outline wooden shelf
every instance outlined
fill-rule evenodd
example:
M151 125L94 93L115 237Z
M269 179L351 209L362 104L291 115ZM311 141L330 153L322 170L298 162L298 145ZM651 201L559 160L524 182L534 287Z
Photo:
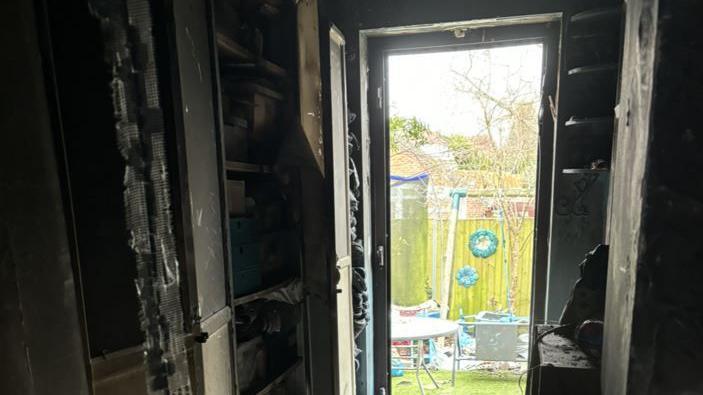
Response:
M604 45L608 45L617 46L619 42L617 41L618 35L614 31L616 27L619 27L619 25L615 24L612 28L600 29L598 31L578 32L573 32L568 36L570 40L574 41L578 45L584 45L584 42L589 41L607 40L610 43L599 43L598 46Z
M576 168L568 168L562 170L562 174L576 175L577 174L602 174L609 173L610 169L598 169Z
M247 49L226 35L218 32L216 35L217 46L221 53L226 66L228 61L232 62L236 65L242 67L249 67L260 70L266 74L274 77L285 78L289 75L286 70L280 66L268 60L254 55Z
M225 57L243 62L254 62L255 56L244 47L235 41L225 35L225 34L218 32L216 35L216 40L218 49L220 50Z
M571 76L578 75L582 75L596 73L608 72L617 70L617 63L608 63L606 64L601 64L585 66L577 67L568 70L568 75Z
M256 164L243 162L233 161L225 161L225 167L226 171L231 172L241 173L260 174L271 174L273 171L271 166L267 165Z
M285 96L280 92L260 84L253 82L243 82L235 85L239 85L238 86L235 91L227 94L232 94L237 95L245 92L249 94L254 93L259 93L267 96L276 100L281 101L285 100Z
M282 67L270 61L263 59L259 59L258 66L265 72L272 76L283 78L288 78L288 72Z
M569 120L565 122L565 127L589 126L600 124L605 124L613 122L613 117L608 116L606 117L591 117L579 118L572 116Z
M605 37L610 37L610 34L605 34L601 31L597 32L593 32L583 33L571 34L569 37L573 40L588 40L597 39Z
M251 392L247 392L248 394L263 395L269 394L275 388L286 380L302 363L302 359L298 358L292 365L280 374L276 376L267 384L263 388Z
M231 62L224 61L221 68L226 72L230 69L250 71L257 71L268 76L283 79L288 77L287 71L283 68L274 63L264 59L258 59L258 60L250 62L239 61Z
M286 287L299 279L293 278L279 283L256 292L234 298L233 305L236 306L244 304L249 303L255 300L260 299L274 292Z
M606 20L610 18L614 18L621 15L621 9L618 5L614 7L610 7L598 8L585 11L572 15L570 19L570 23L590 22L594 22Z

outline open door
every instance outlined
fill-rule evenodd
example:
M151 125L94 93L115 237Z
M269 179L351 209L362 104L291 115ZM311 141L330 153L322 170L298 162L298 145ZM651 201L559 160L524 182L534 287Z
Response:
M554 13L504 20L484 26L481 21L469 21L434 29L403 27L361 31L360 36L362 83L367 82L366 100L371 159L370 165L372 204L373 291L374 386L375 394L386 394L390 392L391 378L391 270L394 266L391 257L399 262L398 254L391 254L391 214L396 215L398 210L391 210L390 124L389 65L391 56L402 54L425 54L537 44L541 44L543 53L541 98L542 116L538 120L537 140L536 189L533 236L533 249L533 257L529 262L533 279L526 281L532 285L532 305L526 305L532 320L544 320L544 292L546 281L548 242L551 197L552 155L554 121L549 110L549 104L556 94L558 56L559 16ZM455 279L454 262L466 262L450 258L451 279ZM437 191L443 193L445 185L438 184ZM423 165L423 172L431 169L431 165ZM443 301L446 310L451 299ZM457 321L456 310L450 321ZM448 192L441 198L451 199Z
M350 222L350 203L348 170L349 166L347 115L344 39L341 33L336 27L332 26L329 31L330 71L331 141L334 206L334 215L336 268L338 277L336 292L337 336L337 350L338 366L336 372L336 388L339 394L355 394L354 344L352 296L352 272Z
M317 0L298 2L298 22L300 106L300 118L303 135L315 161L303 168L303 214L306 231L305 249L306 261L304 280L308 295L310 372L311 394L355 394L355 378L352 292L352 272L350 218L349 165L344 40L342 35L323 15Z

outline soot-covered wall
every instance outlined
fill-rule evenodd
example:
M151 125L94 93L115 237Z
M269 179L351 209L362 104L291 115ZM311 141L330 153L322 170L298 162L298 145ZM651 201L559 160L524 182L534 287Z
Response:
M0 65L0 185L0 393L7 395L89 395L89 389L85 342L80 304L79 279L74 274L75 257L73 253L67 200L63 178L63 153L52 120L51 79L46 77L43 67L47 59L40 49L45 37L37 29L36 1L8 0L0 3L0 47L3 51L3 60Z
M703 106L703 30L699 19L703 12L703 3L696 0L635 0L628 2L625 50L619 114L616 173L613 182L613 204L610 269L608 286L603 374L604 394L687 394L703 392L703 289L703 246L698 238L703 224L703 184L700 180L703 169L703 135L698 114Z
M54 62L54 71L57 85L62 137L65 143L74 219L76 226L76 240L84 297L86 321L91 357L141 345L143 339L138 320L138 307L134 282L136 275L136 263L128 244L129 234L126 226L123 194L124 162L119 153L116 134L114 130L115 121L110 84L112 79L110 66L105 60L101 22L92 12L87 2L78 0L66 1L48 0L47 7Z

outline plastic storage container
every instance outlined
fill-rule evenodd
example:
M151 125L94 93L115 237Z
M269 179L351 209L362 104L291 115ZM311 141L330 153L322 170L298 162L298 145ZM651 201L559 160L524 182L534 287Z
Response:
M243 218L240 217L236 218L231 218L229 222L230 224L230 236L232 247L244 244L252 243L259 240L258 226L256 224L256 220L252 218Z
M233 292L236 297L246 295L255 292L261 288L262 284L262 277L258 265L247 270L235 271L233 273Z
M233 292L235 296L239 296L254 292L261 288L262 284L262 274L260 261L261 253L261 245L258 241L258 234L254 220L249 218L231 218L230 225L231 262L233 281Z

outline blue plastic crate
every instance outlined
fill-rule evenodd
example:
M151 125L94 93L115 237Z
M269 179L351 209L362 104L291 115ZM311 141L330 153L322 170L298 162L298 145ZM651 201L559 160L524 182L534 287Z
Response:
M235 296L240 296L255 292L261 288L262 284L262 280L260 271L258 267L255 267L248 270L236 271L233 274L233 290Z
M231 264L233 272L247 271L255 268L260 271L260 253L261 247L260 242L240 245L232 246L231 253Z
M256 220L252 218L230 218L229 225L230 223L230 238L232 246L237 246L258 241L259 235L256 224Z

